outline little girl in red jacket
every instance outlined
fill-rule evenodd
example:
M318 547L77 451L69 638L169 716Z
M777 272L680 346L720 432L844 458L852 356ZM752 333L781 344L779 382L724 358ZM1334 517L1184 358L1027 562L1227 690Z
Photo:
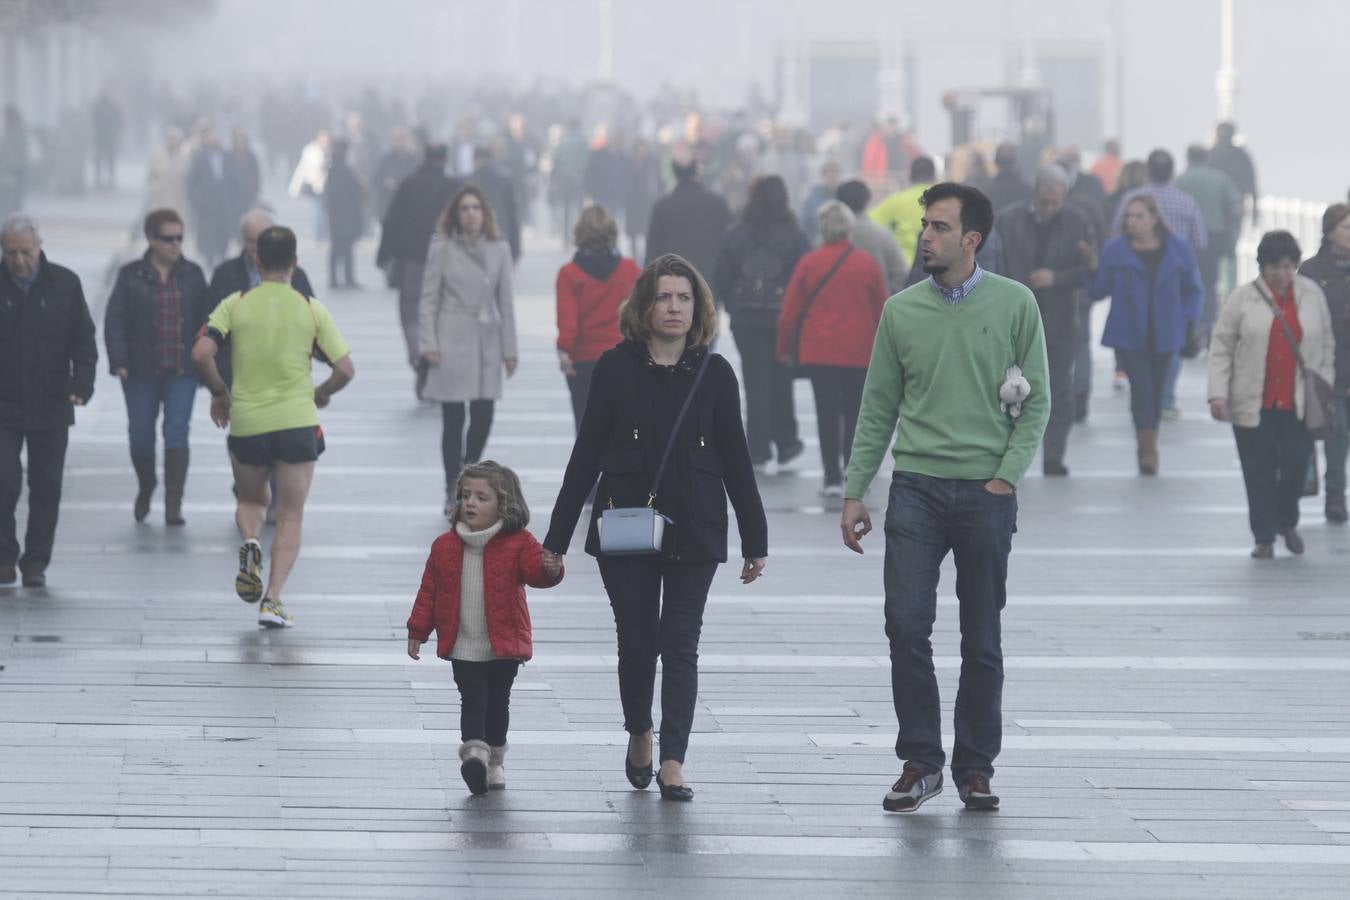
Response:
M452 530L434 540L408 623L408 654L414 661L433 630L437 633L437 657L450 660L461 699L461 775L474 795L505 787L504 771L511 687L521 663L532 658L531 626L524 587L549 588L563 580L563 566L555 556L546 558L539 543L526 529L529 513L518 476L510 469L488 460L465 466L457 480Z

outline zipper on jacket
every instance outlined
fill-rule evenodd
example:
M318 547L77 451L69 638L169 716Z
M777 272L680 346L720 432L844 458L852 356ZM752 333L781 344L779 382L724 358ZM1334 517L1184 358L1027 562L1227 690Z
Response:
M633 440L636 441L639 439L639 429L635 428L633 430Z

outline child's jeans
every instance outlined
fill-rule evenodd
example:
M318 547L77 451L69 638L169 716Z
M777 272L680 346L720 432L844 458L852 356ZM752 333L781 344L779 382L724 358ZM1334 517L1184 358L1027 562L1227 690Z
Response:
M516 659L500 659L482 662L452 660L453 675L461 697L461 741L466 742L472 740L482 740L492 747L506 746L509 723L509 706L511 689L520 665Z

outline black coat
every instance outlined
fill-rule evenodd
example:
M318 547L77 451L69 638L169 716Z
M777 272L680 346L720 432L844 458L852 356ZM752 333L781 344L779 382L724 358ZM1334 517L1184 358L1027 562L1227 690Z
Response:
M688 261L707 279L713 273L723 238L731 221L731 212L724 198L695 181L687 180L680 183L654 206L647 236L646 265L665 253L676 253Z
M794 220L756 229L744 223L735 226L727 233L712 276L714 294L730 313L733 328L748 326L777 327L782 298L798 261L812 249L808 240ZM777 272L759 272L759 262L776 261ZM759 289L747 282L756 278L765 282ZM777 306L769 307L766 301L776 294Z
M354 169L347 162L335 160L331 165L325 184L323 200L328 216L330 238L333 243L339 245L354 244L360 237L365 225L365 189Z
M24 430L46 430L74 425L74 411L69 397L78 396L86 403L92 398L98 354L94 326L78 277L69 269L50 263L43 253L37 278L26 296L5 268L0 264L0 426Z
M377 265L382 268L395 261L425 264L430 242L440 219L461 184L459 180L446 175L441 167L424 165L400 184L392 199L384 217L381 238L377 256Z
M156 350L157 338L157 293L159 277L147 251L145 256L123 266L119 271L105 310L105 343L110 371L126 368L132 378L150 377L159 373ZM172 272L180 297L180 338L182 350L179 368L175 374L196 374L189 354L197 335L213 308L205 277L199 265L181 258Z
M250 286L246 259L242 254L219 264L214 270L208 290L209 296L209 314L222 301L233 294L248 290ZM305 271L298 266L292 274L291 286L305 297L314 297L315 293ZM222 346L216 357L216 362L220 375L227 385L232 384L232 373L228 343Z
M193 225L196 230L196 245L212 260L224 255L234 230L237 225L227 169L229 165L223 150L202 148L193 154L188 173L188 194L192 208ZM220 171L218 175L213 161L219 156Z
M1041 231L1029 206L1016 206L1001 213L997 219L996 230L1002 243L1003 275L1026 285L1033 270L1044 268L1054 272L1053 286L1033 290L1045 327L1047 340L1071 340L1077 317L1076 295L1091 273L1079 249L1079 244L1085 242L1092 246L1096 237L1087 215L1066 201Z
M521 252L521 223L517 203L517 191L511 179L490 166L477 169L467 178L468 182L478 187L483 193L494 214L498 234L509 243L513 260L518 260Z
M544 547L559 554L566 553L583 506L599 476L585 550L592 555L599 555L596 522L604 508L645 506L669 433L707 348L690 348L675 367L656 365L644 344L626 340L600 357L594 370L588 402L555 506ZM731 365L722 356L714 354L679 432L657 494L655 507L675 522L666 528L663 557L678 562L719 562L727 560L728 494L737 513L743 559L767 557L767 524L742 426L739 386Z
M1335 386L1338 392L1344 395L1350 395L1350 272L1337 266L1329 248L1324 245L1315 256L1305 261L1299 269L1299 273L1316 281L1325 294L1331 316L1336 345L1335 362Z

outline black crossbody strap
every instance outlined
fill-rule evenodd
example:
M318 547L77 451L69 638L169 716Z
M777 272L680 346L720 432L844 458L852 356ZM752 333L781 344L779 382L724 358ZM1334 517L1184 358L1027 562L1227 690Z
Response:
M1275 317L1279 321L1285 336L1295 355L1300 372L1306 371L1306 367L1301 353L1300 346L1279 306L1265 290L1259 280L1253 280L1253 284L1271 309Z
M695 394L698 389L710 360L712 353L711 349L705 349L704 355L696 372L694 380L673 425L671 433L665 447L649 493L648 507L653 507L662 476L673 448L678 436L679 429L690 407Z
M796 329L796 346L794 352L799 351L801 337L808 314L814 302L820 293L841 267L854 250L854 245L850 244L806 297Z

